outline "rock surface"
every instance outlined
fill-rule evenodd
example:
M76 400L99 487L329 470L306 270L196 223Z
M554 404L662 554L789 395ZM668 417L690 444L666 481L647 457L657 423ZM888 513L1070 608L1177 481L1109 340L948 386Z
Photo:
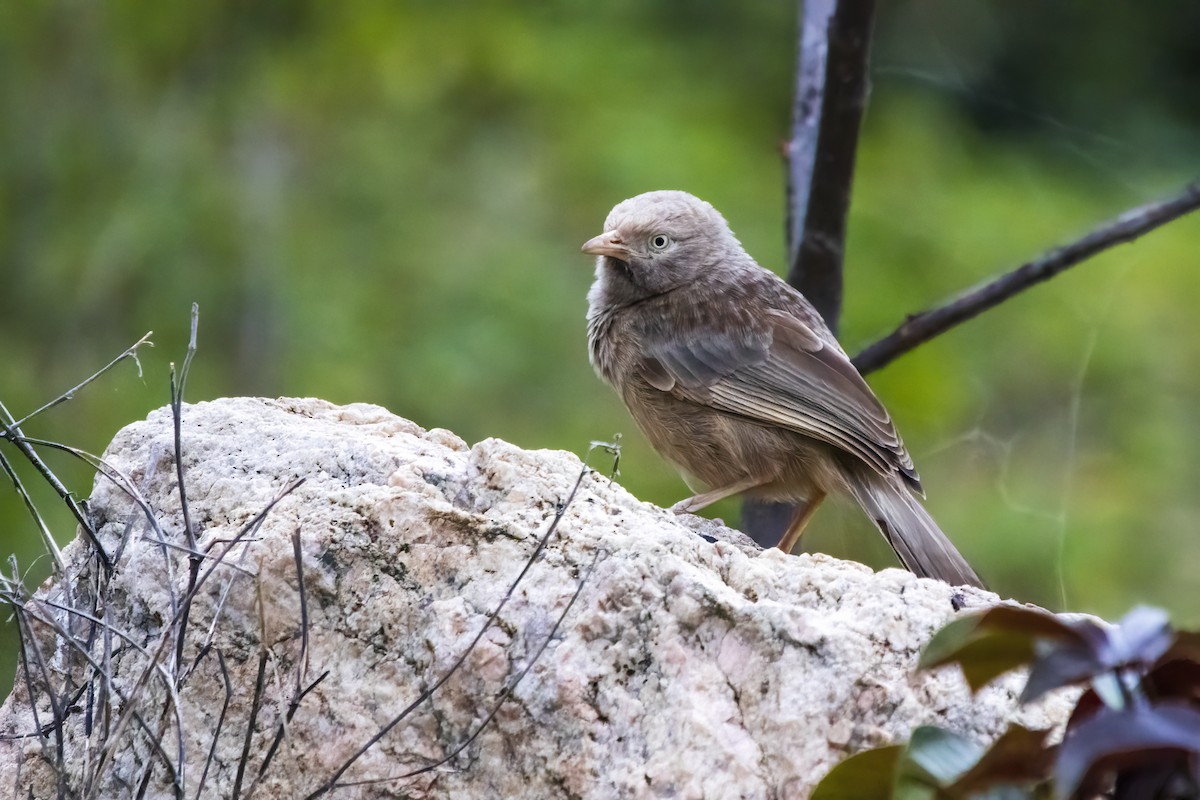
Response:
M984 689L973 701L956 669L914 675L919 649L956 611L996 602L994 595L819 556L783 556L715 523L670 515L593 472L580 480L581 461L562 451L529 452L495 439L469 447L448 431L425 430L376 406L242 398L183 407L183 461L192 527L206 557L193 603L187 603L189 572L175 470L169 409L120 431L104 458L136 488L162 532L112 480L99 478L88 509L117 568L107 579L82 539L65 549L72 588L48 581L28 607L37 650L0 715L0 795L54 797L61 781L69 796L129 797L145 784L145 797L304 797L328 784L350 757L387 729L338 779L330 798L798 798L847 753L903 738L915 725L934 722L985 740L1014 720L1043 727L1064 721L1069 706L1063 697L1017 712L1015 678ZM564 506L557 530L476 644L471 646ZM55 720L45 683L63 693L60 761L58 734L17 738ZM258 528L236 537L297 477L305 482L276 503ZM303 625L293 535L301 548L307 626ZM429 699L389 728L402 710L449 674ZM64 614L65 606L85 607L105 624ZM179 611L189 609L178 665ZM396 778L449 757L449 761L415 777ZM296 703L295 693L325 676Z

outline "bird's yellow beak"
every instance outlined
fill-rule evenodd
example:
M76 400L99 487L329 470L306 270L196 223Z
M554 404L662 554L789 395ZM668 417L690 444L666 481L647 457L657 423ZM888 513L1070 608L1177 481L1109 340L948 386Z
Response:
M589 240L581 248L583 253L600 256L608 256L623 261L629 261L631 252L622 240L615 229L604 233Z

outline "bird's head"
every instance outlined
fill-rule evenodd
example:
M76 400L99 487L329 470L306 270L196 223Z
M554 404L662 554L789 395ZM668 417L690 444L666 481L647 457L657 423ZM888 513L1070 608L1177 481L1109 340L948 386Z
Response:
M606 220L603 233L585 242L581 251L597 256L597 279L613 302L627 303L664 293L695 280L718 265L731 265L745 257L744 251L721 214L709 203L683 191L653 191L625 200L613 208Z

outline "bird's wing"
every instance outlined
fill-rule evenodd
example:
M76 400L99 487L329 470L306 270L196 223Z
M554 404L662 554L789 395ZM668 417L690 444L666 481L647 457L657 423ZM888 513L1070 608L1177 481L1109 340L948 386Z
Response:
M821 440L850 453L884 475L899 472L910 486L920 492L920 482L911 460L886 410L840 348L827 342L800 318L784 311L771 310L755 329L715 331L704 325L689 331L675 331L675 336L651 336L643 339L645 357L639 365L642 376L654 387L686 400L760 423L779 426Z

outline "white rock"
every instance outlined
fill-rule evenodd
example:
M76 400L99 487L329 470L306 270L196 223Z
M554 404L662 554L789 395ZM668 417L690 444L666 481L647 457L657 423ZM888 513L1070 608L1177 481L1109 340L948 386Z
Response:
M997 602L994 595L824 557L758 551L744 536L713 522L674 517L594 473L586 476L550 542L474 649L467 648L525 565L582 471L575 455L551 451L528 452L494 439L469 448L448 430L425 430L372 405L337 407L318 400L230 399L184 407L183 451L189 507L200 546L216 556L292 481L306 480L267 514L260 528L230 549L191 605L182 664L191 666L213 627L212 645L190 674L173 667L173 644L161 648L158 671L137 685L189 585L186 553L162 547L137 506L109 480L99 478L89 506L110 554L131 533L112 578L103 579L82 540L67 547L76 606L97 606L113 634L111 661L104 660L103 636L93 635L89 652L128 701L109 694L81 656L44 628L38 635L54 683L85 687L63 727L63 774L68 795L131 796L151 766L146 798L176 797L165 761L177 769L183 750L182 795L195 797L224 702L221 658L233 689L203 785L203 797L232 797L242 757L262 651L268 656L240 792L248 795L295 690L303 632L291 534L300 531L308 615L306 683L329 673L300 703L254 795L298 799L318 788L407 705L462 662L442 687L358 759L339 781L392 780L337 788L332 798L791 798L804 796L825 772L850 752L901 739L916 725L934 722L982 740L994 737L1013 719L1037 727L1063 723L1070 708L1062 696L1018 711L1014 676L972 698L957 670L914 674L919 649L956 611ZM118 433L105 458L138 488L171 543L184 544L167 409ZM0 795L55 797L55 739L0 740ZM0 713L0 735L28 734L36 729L25 676L21 675ZM393 778L440 760L479 729L506 687L525 669L529 671L475 741L449 763L415 778ZM37 597L65 603L61 584L46 584ZM586 575L586 583L560 627L554 626ZM39 688L38 721L54 717ZM74 636L88 641L87 620L75 620ZM132 707L141 715L117 729L116 721ZM44 603L33 608L62 620L63 613Z

